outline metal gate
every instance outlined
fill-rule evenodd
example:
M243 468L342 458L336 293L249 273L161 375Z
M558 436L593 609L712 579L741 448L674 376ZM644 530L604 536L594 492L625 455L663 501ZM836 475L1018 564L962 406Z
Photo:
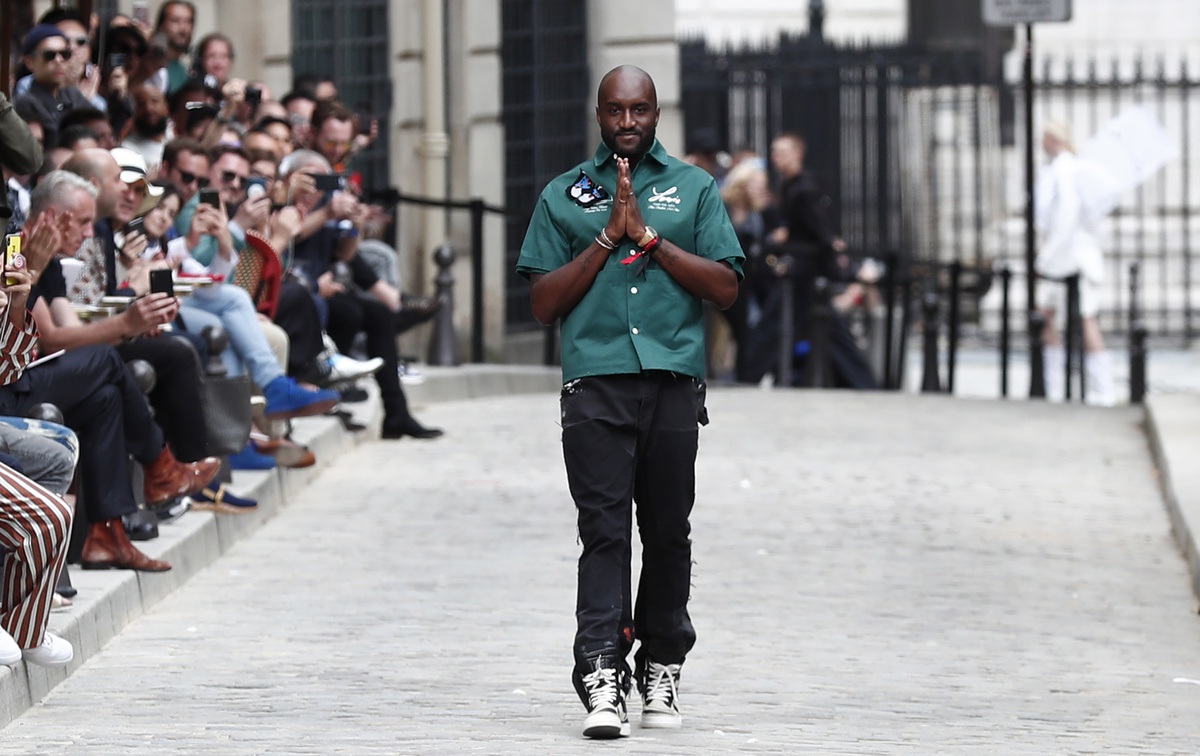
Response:
M804 37L784 37L772 47L715 50L693 41L681 45L682 98L686 130L715 127L731 152L748 149L765 158L771 138L785 131L801 132L808 140L807 167L814 170L830 198L829 217L852 248L865 256L897 252L909 264L957 262L986 279L1000 266L1023 273L1023 140L1014 138L1013 116L1022 110L1018 81L990 75L979 52L930 51L912 46L838 47ZM1136 260L1146 272L1142 312L1152 335L1192 338L1197 328L1191 291L1193 277L1191 248L1199 199L1191 187L1196 162L1193 93L1200 84L1183 60L1090 60L1072 65L1069 58L1045 56L1037 68L1037 122L1064 117L1074 121L1080 142L1129 104L1151 108L1178 142L1180 157L1123 203L1101 228L1110 278L1099 319L1106 331L1124 331L1128 316L1128 268ZM982 285L972 289L981 298L972 309L983 330L998 332L999 294Z

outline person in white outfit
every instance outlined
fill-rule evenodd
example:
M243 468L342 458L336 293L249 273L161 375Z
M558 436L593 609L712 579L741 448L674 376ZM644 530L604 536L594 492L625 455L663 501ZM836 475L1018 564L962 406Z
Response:
M1111 356L1106 349L1097 319L1100 289L1105 279L1104 261L1096 229L1096 220L1088 214L1079 192L1079 181L1083 180L1069 124L1049 121L1043 128L1043 147L1050 160L1036 187L1036 223L1042 239L1035 263L1037 273L1046 278L1061 279L1077 273L1080 277L1080 308L1082 319L1086 397L1088 403L1109 406L1116 402ZM1068 315L1065 284L1042 280L1039 284L1038 305L1045 317L1045 328L1043 333L1045 382L1048 399L1062 401L1065 392L1064 375L1066 356L1059 328Z

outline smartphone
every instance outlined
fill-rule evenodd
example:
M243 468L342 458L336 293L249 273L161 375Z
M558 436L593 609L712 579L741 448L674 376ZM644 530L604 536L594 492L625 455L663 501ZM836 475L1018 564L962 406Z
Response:
M245 89L245 100L248 105L252 107L256 107L262 102L262 91L260 87L247 86Z
M165 293L174 298L173 272L169 269L156 269L150 271L150 293Z
M112 53L107 56L107 68L110 72L117 68L126 68L128 57L125 53Z
M200 189L200 197L199 202L202 204L207 204L216 207L220 207L220 195L219 190L210 188Z
M340 190L344 188L345 178L338 174L314 174L313 176L317 190L323 192L330 192Z
M125 239L134 233L145 233L144 228L144 217L136 217L127 224L124 230Z
M4 266L5 270L23 268L25 263L23 255L21 254L22 244L22 238L20 234L8 234L5 239ZM4 282L6 286L12 286L18 282L14 279L6 276Z
M249 177L245 183L247 199L253 199L265 195L267 190L267 180L262 177Z
M132 7L132 16L133 20L142 23L148 27L150 24L150 10L149 3L145 0L134 0Z

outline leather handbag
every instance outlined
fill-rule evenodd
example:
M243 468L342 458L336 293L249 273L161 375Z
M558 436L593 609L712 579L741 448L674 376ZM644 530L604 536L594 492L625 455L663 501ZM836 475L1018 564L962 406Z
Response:
M204 417L208 433L209 454L219 456L230 455L240 453L249 441L252 419L251 397L252 393L252 382L248 376L210 376L201 380L201 394Z

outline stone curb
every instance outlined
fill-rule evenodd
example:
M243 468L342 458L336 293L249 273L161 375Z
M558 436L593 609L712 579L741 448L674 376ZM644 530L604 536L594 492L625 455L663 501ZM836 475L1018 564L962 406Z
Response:
M136 544L150 556L169 560L173 569L165 573L141 573L129 571L84 571L76 565L70 569L72 584L79 590L72 607L51 614L50 629L68 639L75 647L75 659L65 667L49 668L21 663L0 669L0 727L4 727L41 700L128 625L239 542L252 536L262 525L277 515L292 497L346 451L360 443L378 438L381 410L373 382L363 382L371 396L367 402L346 405L356 422L366 425L368 430L355 433L346 430L338 419L325 417L294 420L293 439L310 447L319 461L313 468L235 472L232 487L237 493L259 500L258 510L247 515L216 515L206 512L190 512L172 524L162 525L157 539ZM418 418L421 405L490 396L558 390L561 383L559 369L526 366L474 365L453 368L425 368L425 381L404 388Z
M1200 397L1190 394L1163 394L1147 396L1145 404L1146 430L1175 540L1188 564L1194 594L1200 599L1200 553L1197 542L1195 527L1200 524L1200 465L1195 461L1200 453Z

